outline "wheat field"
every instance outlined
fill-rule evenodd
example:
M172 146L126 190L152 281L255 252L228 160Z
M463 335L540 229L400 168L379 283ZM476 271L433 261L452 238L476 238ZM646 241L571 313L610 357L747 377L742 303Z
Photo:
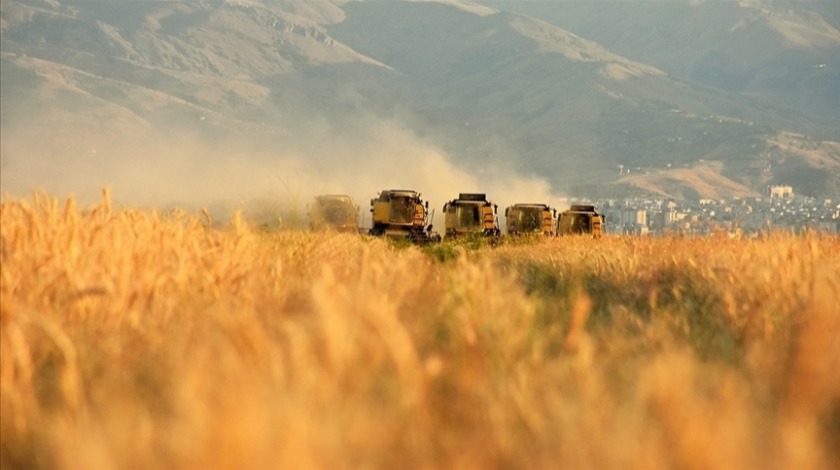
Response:
M770 234L756 239L702 238L573 237L506 241L497 246L469 243L416 247L345 234L258 230L236 216L224 229L213 228L202 214L114 208L107 193L95 207L79 208L74 200L35 194L30 200L3 200L0 210L0 467L4 469L252 469L495 468L804 469L840 468L840 238L824 234Z

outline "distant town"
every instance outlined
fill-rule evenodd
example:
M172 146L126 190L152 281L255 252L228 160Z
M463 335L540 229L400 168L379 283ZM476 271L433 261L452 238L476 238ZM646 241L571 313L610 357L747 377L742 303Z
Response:
M599 200L571 198L561 199L561 204L567 205L585 203L595 205L597 211L605 216L606 233L644 235L704 235L723 233L733 236L750 236L777 231L786 231L794 233L813 231L840 233L840 197L833 199L818 199L797 195L791 186L770 186L764 196L726 199L703 199L692 201L678 201L660 198L638 199L609 199Z

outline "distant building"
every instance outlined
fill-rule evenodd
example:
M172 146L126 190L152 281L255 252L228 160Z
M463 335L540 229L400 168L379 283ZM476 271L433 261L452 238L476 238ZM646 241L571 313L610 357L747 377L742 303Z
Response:
M671 209L666 209L666 210L654 212L649 216L650 220L650 227L656 230L661 231L669 227L673 227L680 218L680 215L685 216Z
M647 211L642 209L631 209L629 210L623 210L621 213L621 219L620 223L623 225L640 226L647 226Z
M791 186L777 185L773 185L768 187L768 194L771 199L778 198L793 198L793 189Z

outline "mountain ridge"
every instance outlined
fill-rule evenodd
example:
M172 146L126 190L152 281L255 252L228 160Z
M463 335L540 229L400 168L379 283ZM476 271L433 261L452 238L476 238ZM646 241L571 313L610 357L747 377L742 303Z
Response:
M2 62L3 134L3 172L24 177L3 177L3 191L28 189L20 181L39 182L38 174L57 174L62 152L79 154L108 147L110 167L119 167L119 161L147 159L140 142L151 141L156 153L165 153L189 139L209 165L241 155L243 170L270 165L320 168L307 186L354 190L354 184L338 177L353 167L365 169L371 179L399 160L399 155L366 158L362 152L379 153L370 143L391 138L376 129L394 129L410 154L425 155L415 165L445 156L444 171L460 176L464 186L531 188L541 197L575 193L588 195L634 193L664 194L650 182L618 177L618 164L655 172L679 166L688 171L711 159L722 178L759 195L768 183L792 183L811 195L834 195L840 185L840 158L835 143L840 139L834 119L680 77L651 64L624 57L595 42L541 19L488 7L489 2L259 2L128 2L32 2L11 0L2 4ZM665 194L741 194L730 186L709 190L688 180L683 184L698 186ZM40 167L28 168L20 154L39 154ZM380 180L399 182L405 174L384 172ZM785 147L774 143L782 135L800 135ZM40 185L58 184L59 176L52 176ZM416 184L436 185L432 175ZM330 140L345 146L338 150L327 144ZM331 163L329 154L345 156ZM108 183L107 174L93 179ZM26 144L37 140L42 150ZM212 196L212 187L199 192ZM215 155L222 148L230 155Z

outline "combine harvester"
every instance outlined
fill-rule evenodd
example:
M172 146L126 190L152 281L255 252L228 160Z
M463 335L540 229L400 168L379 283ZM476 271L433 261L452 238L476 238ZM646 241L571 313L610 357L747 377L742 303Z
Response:
M309 215L310 230L332 230L340 232L346 232L359 233L359 207L355 205L350 197L346 195L320 195L315 197L315 204L310 208Z
M460 193L458 198L447 202L443 207L445 218L445 238L450 240L469 235L478 234L496 239L501 235L496 218L497 206L491 203L483 193Z
M418 192L411 190L400 190L392 189L380 191L377 198L371 199L372 227L368 233L373 236L384 236L394 239L407 239L414 243L423 244L441 241L440 235L432 231L433 227L429 222L428 211L428 202L424 202Z
M604 216L596 212L594 206L590 205L572 205L570 209L562 212L560 216L557 220L557 227L556 231L557 235L565 235L590 234L594 237L600 237L602 233L602 227L605 222Z
M506 226L506 233L511 236L538 235L553 236L554 230L556 211L545 204L529 204L519 203L505 208Z

